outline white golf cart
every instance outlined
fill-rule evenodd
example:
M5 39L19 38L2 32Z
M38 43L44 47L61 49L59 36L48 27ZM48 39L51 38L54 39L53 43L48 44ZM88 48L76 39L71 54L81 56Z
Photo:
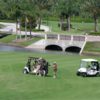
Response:
M77 72L77 75L80 76L86 77L87 76L100 76L100 67L99 62L95 59L81 59L81 62L80 67Z

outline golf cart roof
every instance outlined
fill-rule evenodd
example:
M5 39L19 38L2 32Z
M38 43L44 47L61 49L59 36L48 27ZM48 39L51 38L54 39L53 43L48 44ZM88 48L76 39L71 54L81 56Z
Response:
M96 59L81 59L81 61L87 62L98 61Z

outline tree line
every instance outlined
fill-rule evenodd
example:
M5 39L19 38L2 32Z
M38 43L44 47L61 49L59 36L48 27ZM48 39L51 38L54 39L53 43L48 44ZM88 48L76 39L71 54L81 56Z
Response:
M70 32L71 24L71 20L70 20L73 15L76 16L84 16L91 17L93 19L94 23L94 31L97 32L98 30L98 20L100 16L100 0L0 0L0 19L9 19L18 21L16 20L20 19L25 25L25 22L27 22L30 28L30 32L32 27L34 27L36 26L34 25L38 23L38 29L40 29L41 21L42 19L47 17L48 16L55 16L59 18L60 22L60 27L62 27L64 21L65 22L66 22L68 32L69 30ZM34 24L32 23L36 23Z

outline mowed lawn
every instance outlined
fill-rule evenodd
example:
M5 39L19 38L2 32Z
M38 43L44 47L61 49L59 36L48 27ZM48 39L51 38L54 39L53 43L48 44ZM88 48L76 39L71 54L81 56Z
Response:
M95 58L99 60L100 60L100 57L96 57L73 55L61 54L63 55L57 54L48 54L40 53L14 52L0 52L0 100L99 100L100 98L100 77L86 77L88 78L78 77L76 76L76 72L79 66L80 60L80 59L85 58ZM49 69L49 73L48 77L43 77L31 75L26 75L22 73L23 68L26 63L27 59L30 56L39 57L43 57L49 61L51 65L55 61L58 63L58 75L57 79L53 79L52 74L53 76L52 68L50 65Z

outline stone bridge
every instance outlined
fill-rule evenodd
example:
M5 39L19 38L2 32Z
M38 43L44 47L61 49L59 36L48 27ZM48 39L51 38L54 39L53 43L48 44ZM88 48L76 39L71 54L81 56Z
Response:
M86 41L86 37L83 35L78 36L74 35L66 35L52 34L45 34L44 39L40 40L37 42L27 47L28 48L40 49L51 50L64 51L69 52L73 52L80 53L80 55L85 45Z

